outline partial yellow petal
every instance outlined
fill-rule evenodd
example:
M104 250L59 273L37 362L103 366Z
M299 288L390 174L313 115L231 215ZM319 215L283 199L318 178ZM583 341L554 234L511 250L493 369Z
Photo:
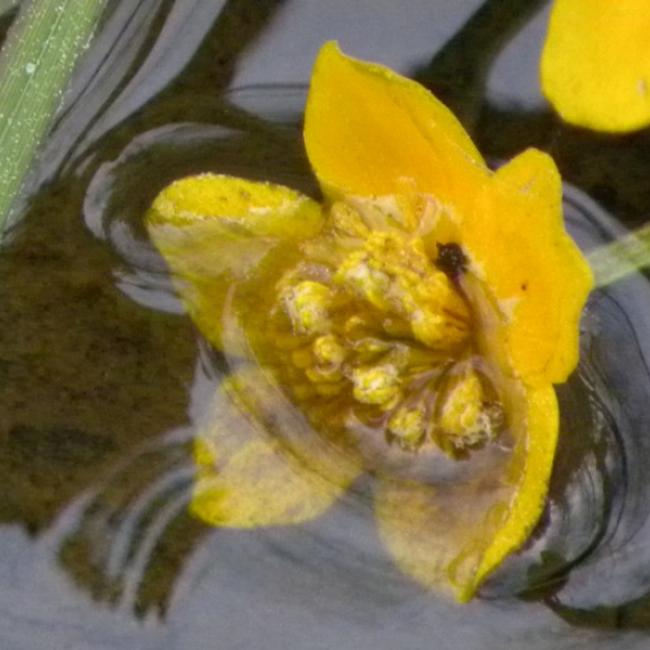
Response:
M314 236L322 226L321 208L317 203L293 190L282 186L211 174L205 174L179 180L166 187L157 197L147 215L147 227L155 244L169 265L177 288L191 316L205 336L216 346L220 346L221 314L226 294L234 282L245 277L279 241L298 240Z
M501 349L499 364L527 383L539 386L564 381L577 364L580 316L593 282L590 268L564 227L561 204L561 181L552 158L537 150L529 149L499 169L477 199L472 215L462 215L459 227L463 248L470 259L472 272L482 281L483 291L489 294L497 313L496 321L481 324L487 347Z
M286 411L287 405L269 385L265 406L252 405L246 390L258 391L261 375L252 369L226 381L217 394L209 418L195 442L195 458L197 473L191 506L192 513L210 525L238 528L252 528L261 526L295 524L316 518L327 510L357 476L358 470L345 462L338 468L324 460L317 444L312 448L313 457L306 456L299 443L295 445L290 441L304 433L308 444L310 433L305 431L306 425ZM267 409L273 409L278 421L295 425L296 429L283 435L269 425Z
M322 47L315 64L306 108L304 138L309 159L325 192L334 197L345 195L390 195L409 190L431 194L444 203L455 202L457 208L463 204L467 193L473 193L488 172L479 153L460 123L446 107L422 86L382 66L350 58L341 53L336 43L330 42Z
M220 225L222 236L247 235L276 237L296 240L312 236L319 231L321 224L320 209L316 203L292 189L267 182L257 182L229 176L206 173L176 181L167 186L155 199L148 219L150 226L192 226L201 222L214 221Z
M502 561L508 554L518 549L530 535L544 508L557 443L559 427L559 412L556 394L551 386L539 388L523 388L522 395L511 397L513 428L526 428L525 442L515 449L510 469L510 476L516 488L513 498L508 507L506 516L499 524L498 528L488 547L484 551L474 579L474 583L467 586L461 598L468 599L482 582Z
M526 540L542 512L557 438L558 417L557 402L552 388L528 389L519 384L508 399L514 445L510 453L491 450L491 454L468 469L458 468L456 477L429 485L407 481L385 480L378 485L376 499L376 513L381 536L401 570L426 587L448 592L461 602L469 600L483 581L506 556Z
M542 58L541 73L543 91L563 119L573 124L608 132L627 132L647 126L650 122L650 13L647 0L555 0Z

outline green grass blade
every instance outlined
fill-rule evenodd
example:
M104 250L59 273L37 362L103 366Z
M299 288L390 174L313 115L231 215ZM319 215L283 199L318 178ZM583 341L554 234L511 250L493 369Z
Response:
M604 246L593 251L589 254L588 259L594 273L596 285L601 287L608 285L642 269L650 267L650 225L646 225L610 244Z
M88 44L107 0L32 0L20 2L20 12L10 30L0 54L0 233L4 230L9 213L45 135L60 104L75 63Z

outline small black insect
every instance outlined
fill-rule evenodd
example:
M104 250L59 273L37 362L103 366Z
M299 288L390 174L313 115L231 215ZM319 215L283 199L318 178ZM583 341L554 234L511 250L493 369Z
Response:
M467 265L467 259L461 248L458 244L454 243L441 244L437 242L438 255L435 263L437 267L453 279L457 279L460 275L466 271Z

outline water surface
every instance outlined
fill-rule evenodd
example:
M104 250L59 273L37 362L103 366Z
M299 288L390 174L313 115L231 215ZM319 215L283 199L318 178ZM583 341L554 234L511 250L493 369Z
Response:
M645 221L650 204L648 131L624 137L603 136L562 125L538 93L534 65L544 32L547 3L531 0L451 0L391 2L207 0L115 2L77 75L66 104L36 164L10 236L0 254L0 405L0 463L5 484L0 494L1 647L10 649L217 648L465 649L504 648L645 648L650 642L650 511L645 467L649 456L647 398L650 393L650 286L642 274L593 294L584 316L581 369L559 392L563 411L562 437L547 510L531 541L498 572L472 603L460 607L418 587L398 571L379 542L363 485L317 521L301 526L242 532L209 528L186 513L192 482L191 440L229 366L197 333L174 292L167 269L146 236L141 217L157 192L174 178L204 170L277 181L318 196L301 144L300 122L311 61L322 41L336 37L349 54L381 61L430 85L459 115L494 166L533 145L552 153L566 182L565 209L569 228L586 251Z

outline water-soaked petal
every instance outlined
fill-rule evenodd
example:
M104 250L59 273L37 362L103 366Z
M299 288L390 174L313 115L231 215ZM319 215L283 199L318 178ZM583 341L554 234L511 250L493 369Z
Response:
M197 465L197 477L190 510L209 525L242 528L300 523L317 517L330 507L356 477L356 472L345 465L341 472L330 466L326 472L323 465L318 465L316 457L305 458L298 446L293 446L270 428L261 410L272 409L278 419L292 418L279 394L274 395L267 389L266 404L261 407L246 399L245 390L262 385L260 380L255 378L257 370L250 368L227 380L218 392L210 413L195 443L195 461ZM300 433L301 426L298 418L294 416L295 433ZM276 398L278 403L274 405L268 401Z
M147 215L147 224L150 235L170 267L180 294L190 314L203 334L216 346L220 346L221 312L228 288L234 281L243 277L280 241L302 239L315 235L322 226L321 208L317 203L292 189L269 183L254 182L215 174L204 174L179 180L166 187L157 197Z
M644 127L650 123L650 14L646 0L555 0L541 63L542 88L546 96L563 119L573 124L607 132L627 132Z
M542 388L533 389L523 386L520 393L514 386L508 396L510 403L510 421L515 440L512 459L507 472L507 480L515 491L511 501L507 504L505 517L500 520L492 538L483 553L473 582L464 593L464 597L471 596L474 590L504 558L508 554L521 546L533 529L543 509L552 467L558 435L558 410L556 394L550 385Z
M451 592L460 601L468 600L488 574L511 552L520 546L529 535L543 508L557 435L557 401L551 387L542 390L511 390L510 418L513 442L513 448L501 450L483 465L477 465L469 475L451 480L432 481L428 484L411 481L384 480L377 488L376 505L377 519L381 535L401 569L425 586Z

